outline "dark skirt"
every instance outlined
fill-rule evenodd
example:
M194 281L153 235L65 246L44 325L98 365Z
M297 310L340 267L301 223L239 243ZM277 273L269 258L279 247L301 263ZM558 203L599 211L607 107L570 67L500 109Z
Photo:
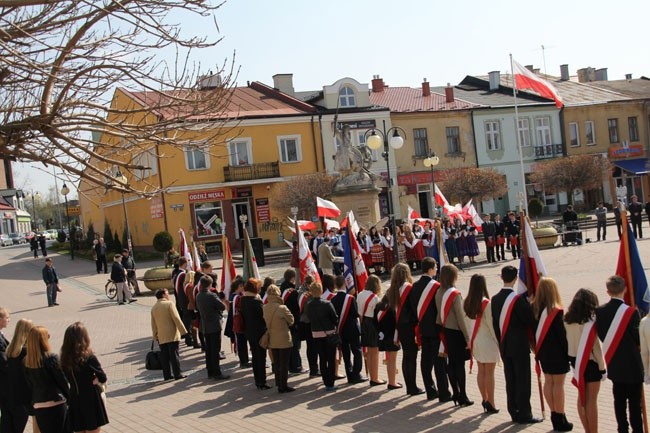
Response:
M468 255L474 257L479 255L479 248L478 244L474 235L471 235L467 237L467 243Z
M449 238L445 241L445 247L447 254L448 257L451 262L454 258L458 257L458 251L455 239Z
M586 382L600 382L603 376L600 371L596 362L592 360L588 360L584 373L584 378ZM569 357L571 366L575 368L575 357Z
M379 341L378 330L374 319L370 317L364 316L361 323L361 346L366 347L379 347Z
M546 374L551 374L556 375L569 373L570 369L569 365L565 357L559 357L562 359L550 359L540 360L541 370Z

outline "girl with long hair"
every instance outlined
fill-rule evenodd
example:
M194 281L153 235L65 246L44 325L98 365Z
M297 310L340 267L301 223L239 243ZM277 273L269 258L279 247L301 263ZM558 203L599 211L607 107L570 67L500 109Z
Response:
M491 307L485 276L475 273L471 278L467 297L464 302L463 308L468 318L473 321L470 343L470 354L476 361L478 366L477 383L482 399L482 405L485 412L491 414L500 412L495 407L494 393L495 389L495 367L500 358L499 345L493 327Z
M461 407L469 406L474 403L468 399L466 392L465 360L469 359L469 352L470 336L463 309L463 301L462 296L455 286L458 276L458 269L453 265L449 264L441 267L440 274L440 287L437 291L435 297L436 306L438 311L437 323L443 327L444 343L448 358L448 373L450 385L453 393L452 400Z
M69 401L70 415L70 425L75 432L98 433L103 425L109 424L108 418L104 402L102 397L103 387L107 380L106 375L90 346L90 337L86 327L80 322L75 322L66 329L60 355L61 365L70 386L70 397Z
M9 406L3 409L2 417L4 422L4 417L9 417L8 424L13 426L14 431L23 431L26 425L29 415L32 415L32 423L34 427L34 431L38 431L30 401L31 399L23 365L23 361L26 355L26 350L25 345L29 332L34 326L33 321L26 319L20 319L16 324L12 340L8 347L6 352L7 358L7 368L8 386L7 393L12 396L9 402Z
M26 354L24 360L25 374L27 381L31 387L31 401L37 423L42 433L65 433L67 429L66 419L68 414L66 402L69 397L69 386L59 364L58 357L51 350L49 342L49 332L45 327L37 326L29 331L26 342Z
M542 277L538 284L533 305L533 310L535 317L538 322L536 334L536 360L541 364L541 368L544 373L544 381L543 392L551 411L551 419L554 431L570 431L574 425L567 421L564 409L565 396L564 391L564 385L566 374L569 370L568 345L566 331L563 325L563 314L561 300L557 284L552 278Z
M374 386L386 384L386 381L380 381L378 376L379 362L379 331L375 319L375 308L379 302L381 295L381 280L375 275L370 275L366 283L365 289L358 294L357 299L357 307L361 322L361 346L365 348L364 356L366 363L366 369L370 379L370 385Z

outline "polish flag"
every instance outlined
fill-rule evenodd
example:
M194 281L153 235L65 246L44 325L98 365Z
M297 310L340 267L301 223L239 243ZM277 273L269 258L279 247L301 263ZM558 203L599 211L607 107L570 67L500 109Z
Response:
M445 207L445 208L449 206L449 203L439 188L438 185L435 185L435 200L437 205Z
M337 221L332 219L324 218L323 221L325 228L325 230L329 230L331 228L335 228L340 229L340 223Z
M200 266L201 262L199 254L195 243L193 243L193 249L192 253L193 257L193 271L197 272L201 270Z
M472 198L463 208L464 211L472 221L478 232L482 232L482 225L484 221L482 219L472 203Z
M534 296L540 277L548 275L541 257L540 253L533 235L532 229L527 218L521 212L520 217L520 241L522 254L520 259L518 287L517 294L528 293L528 296Z
M226 299L230 299L231 282L235 279L236 275L236 271L228 241L227 237L224 234L222 237L222 249L223 253L222 264L222 271L220 283L221 289L225 295Z
M350 223L350 229L344 237L344 275L346 283L346 292L356 287L357 293L364 290L368 278L368 274L362 257L361 250L356 238L357 231L352 230L353 226L358 226L352 211L350 211L347 218Z
M421 215L410 206L408 206L407 215L407 219L410 224L414 223L415 220L418 220L418 224L423 227L425 226L427 221L431 223L433 226L434 220L425 218L422 218Z
M191 252L190 252L183 229L179 229L180 241L180 256L187 258L188 269L193 270L194 266Z
M316 225L314 222L306 220L300 220L294 221L293 219L289 218L288 218L292 225L292 226L296 224L297 223L300 229L304 231L309 230L316 230Z
M535 74L512 59L515 82L515 89L522 89L531 90L543 97L554 100L558 108L562 108L563 104L557 91L553 85Z
M306 237L302 234L300 226L297 226L298 250L298 254L300 262L300 280L302 283L307 275L311 275L315 281L320 282L320 277L307 242Z
M316 196L317 204L317 213L319 217L338 217L341 213L340 209L332 202L321 198Z

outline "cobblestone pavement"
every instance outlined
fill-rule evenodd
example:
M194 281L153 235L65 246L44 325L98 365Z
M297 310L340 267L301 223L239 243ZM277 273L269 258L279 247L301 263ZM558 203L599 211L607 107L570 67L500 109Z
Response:
M477 403L467 408L455 408L452 403L429 402L422 396L408 398L403 390L388 391L383 387L341 384L337 393L325 393L321 381L304 375L290 377L289 384L298 388L295 393L279 395L275 390L256 391L251 370L240 370L226 338L223 348L228 353L223 365L232 378L224 382L207 381L201 351L181 345L181 366L188 376L185 380L162 383L162 372L144 370L145 353L149 350L151 332L149 310L155 299L150 293L140 297L135 304L118 306L103 295L107 275L94 273L94 263L51 255L63 281L58 307L48 308L41 278L42 259L33 259L25 246L0 248L0 304L10 309L13 325L21 317L29 318L50 330L53 350L60 348L64 329L73 321L82 320L89 329L95 350L109 377L108 400L109 425L104 428L105 432L174 432L269 431L450 432L509 432L513 431L546 432L551 430L550 420L532 426L519 426L511 423L506 410L505 386L501 366L497 367L496 382L498 415L483 416L474 375L467 375L469 397ZM588 287L597 292L602 302L606 300L604 280L614 272L618 249L614 227L611 240L579 246L559 247L541 252L548 271L559 283L565 307L578 287ZM465 294L472 273L481 273L486 276L491 294L499 289L499 271L502 264L490 265L480 256L479 263L461 272L458 288ZM603 382L599 398L601 432L616 431L610 382ZM566 415L575 425L574 431L582 431L576 410L576 391L566 378ZM542 415L534 373L531 401L535 415ZM280 278L285 266L261 267L262 274ZM643 263L650 257L650 242L641 239L639 246ZM147 268L159 263L140 263L139 275ZM5 334L11 336L14 327L11 323ZM381 367L381 375L385 380L385 369ZM270 384L274 381L269 368ZM519 264L512 260L501 263ZM214 262L219 269L220 260Z

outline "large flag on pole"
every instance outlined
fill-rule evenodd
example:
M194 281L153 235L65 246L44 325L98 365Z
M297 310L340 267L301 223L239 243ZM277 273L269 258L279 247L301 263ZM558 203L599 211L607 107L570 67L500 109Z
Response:
M532 90L541 96L555 101L557 107L562 108L563 104L557 91L551 83L543 79L518 63L513 59L513 66L515 82L515 89L521 89Z
M193 241L192 246L193 270L192 268L192 270L196 272L200 271L200 266L201 262L196 245Z
M300 282L304 281L305 277L309 275L313 277L315 281L320 282L320 276L312 256L306 239L299 225L297 225L296 235L298 240L298 254L300 265L299 267L300 271Z
M317 204L317 213L319 217L338 217L341 213L340 209L332 202L321 198L316 196Z
M261 279L255 256L249 236L248 231L244 228L244 237L243 260L243 276L245 282L250 278Z
M226 297L226 299L230 299L231 289L231 282L235 279L236 275L236 271L228 241L227 237L224 234L222 237L222 272L220 282L220 286Z
M183 229L179 229L180 241L180 256L187 258L188 269L194 270L194 266L191 252L190 252Z
M434 237L434 258L438 264L438 269L440 269L449 262L447 256L443 238L442 234L442 230L441 226L439 222L435 222Z
M538 283L541 276L546 276L547 272L544 265L531 228L529 220L524 215L522 211L520 214L520 237L521 253L519 269L518 292L520 294L527 292L529 296L534 295Z
M616 269L616 275L620 276L625 280L627 289L625 296L625 302L629 305L636 306L643 316L647 314L650 306L650 293L648 289L648 284L633 233L631 227L627 222L626 212L622 210L621 214L624 230L619 249L618 263Z
M361 254L361 250L357 240L355 231L353 227L358 226L351 210L348 215L349 224L346 233L343 237L344 261L344 274L346 285L346 291L349 292L353 289L357 289L357 293L364 290L368 278L368 274Z

